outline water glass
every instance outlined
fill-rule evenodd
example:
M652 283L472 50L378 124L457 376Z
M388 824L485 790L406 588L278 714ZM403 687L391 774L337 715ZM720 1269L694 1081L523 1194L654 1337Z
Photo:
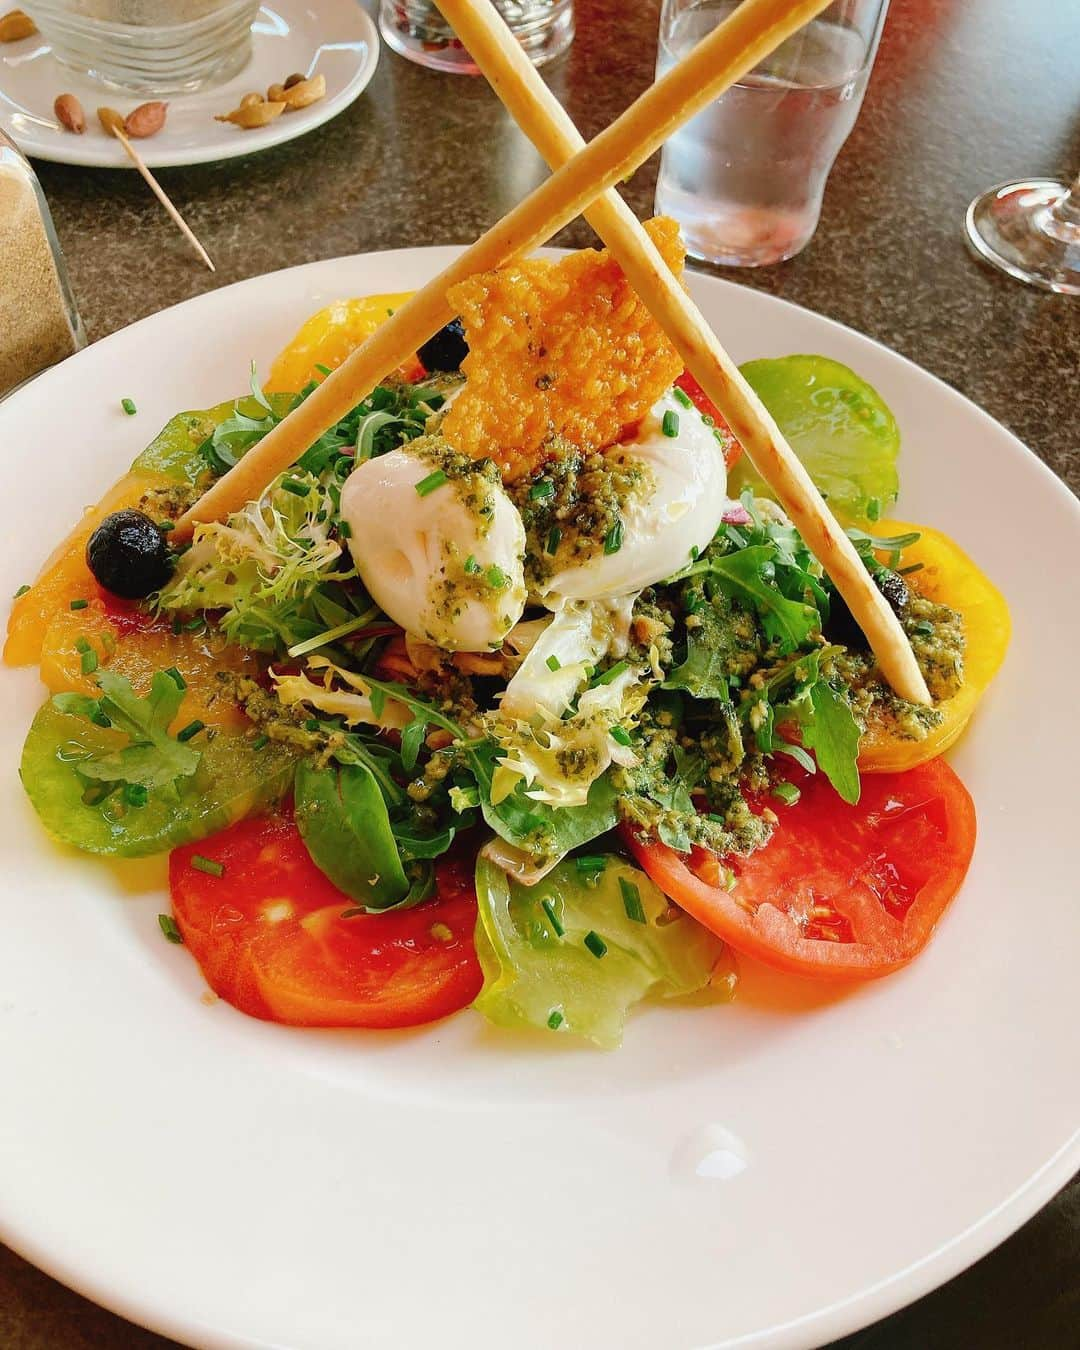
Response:
M478 75L478 69L433 0L380 0L379 27L384 40L397 52L415 62L439 70ZM570 44L574 35L573 0L491 0L535 66L557 58Z
M245 65L251 54L251 28L259 11L259 0L23 0L60 63L125 90L147 94L188 92L229 79Z
M664 147L656 195L656 210L680 221L691 256L728 266L763 266L790 258L805 247L817 227L825 184L837 155L855 123L863 99L889 0L838 0L677 132ZM663 0L656 75L664 74L737 7L736 0Z

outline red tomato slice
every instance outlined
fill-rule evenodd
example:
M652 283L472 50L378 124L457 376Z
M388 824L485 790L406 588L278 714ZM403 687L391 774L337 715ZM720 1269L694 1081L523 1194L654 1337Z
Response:
M729 471L742 453L742 447L731 431L724 417L705 393L695 378L687 369L675 381L676 386L684 391L701 413L713 418L718 428L725 437L724 457Z
M215 992L248 1015L291 1025L384 1028L410 1026L437 1020L470 1004L481 988L482 975L472 942L477 915L470 856L450 856L436 863L437 896L413 909L341 918L353 904L314 864L289 813L243 821L209 839L173 851L169 863L174 916L186 943ZM221 878L192 866L196 854L224 866Z
M661 843L644 840L623 826L623 839L646 872L681 907L740 952L787 971L815 977L878 978L906 964L922 950L966 874L974 848L976 825L973 801L960 780L940 758L899 774L864 775L860 802L854 807L843 802L822 774L792 773L802 795L792 808L770 799L781 820L768 845L747 857L723 859L737 877L732 891L725 889L713 854L697 848L686 858Z

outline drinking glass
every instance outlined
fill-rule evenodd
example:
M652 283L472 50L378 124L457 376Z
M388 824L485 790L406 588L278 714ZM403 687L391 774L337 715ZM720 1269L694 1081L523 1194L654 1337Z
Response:
M1080 294L1080 174L1072 184L1052 179L1029 179L1012 181L996 186L975 199L968 208L965 220L968 243L976 255L1023 282L1058 293Z
M24 0L29 11L52 48L54 56L65 65L120 88L140 93L187 92L229 79L243 67L251 55L251 28L259 10L259 0Z
M680 221L690 255L706 261L731 266L762 266L791 258L807 245L818 224L824 188L833 163L857 119L877 48L889 0L838 0L672 136L663 149L655 209ZM656 74L662 76L737 7L737 0L663 0Z
M466 50L432 0L380 0L379 27L384 40L398 53L417 63L439 70L470 74L480 73ZM574 35L573 0L491 0L534 64L538 66L557 57L570 45Z

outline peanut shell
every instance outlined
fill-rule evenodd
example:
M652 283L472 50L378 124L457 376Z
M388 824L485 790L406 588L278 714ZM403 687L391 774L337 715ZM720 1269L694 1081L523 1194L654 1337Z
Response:
M286 104L280 101L269 101L234 109L228 114L216 116L215 120L230 123L244 129L255 129L267 125L285 110Z
M326 89L325 75L320 74L307 80L302 81L286 88L285 99L287 110L292 111L308 107L325 97Z

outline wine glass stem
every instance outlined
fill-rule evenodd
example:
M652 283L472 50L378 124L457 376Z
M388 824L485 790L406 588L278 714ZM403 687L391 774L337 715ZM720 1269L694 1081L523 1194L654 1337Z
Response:
M1066 192L1047 214L1043 229L1050 235L1066 244L1080 245L1080 175L1077 176L1070 190Z

